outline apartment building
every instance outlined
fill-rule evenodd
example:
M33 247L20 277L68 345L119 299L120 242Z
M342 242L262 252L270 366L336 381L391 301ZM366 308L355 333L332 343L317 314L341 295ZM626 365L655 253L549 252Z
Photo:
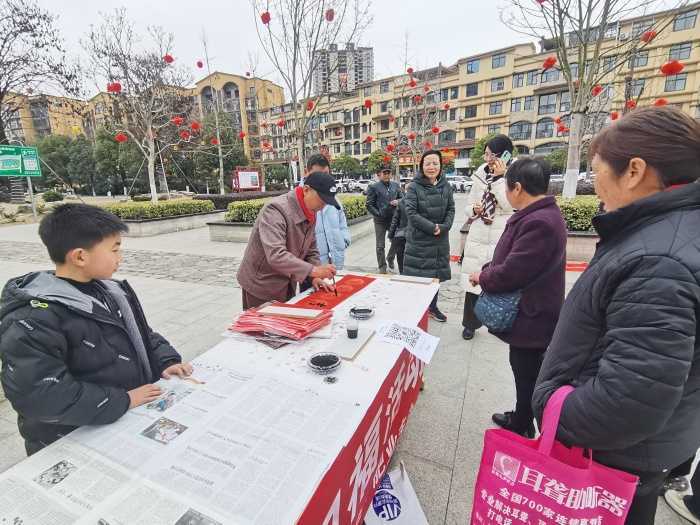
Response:
M374 58L373 47L357 47L352 43L347 43L345 49L339 49L337 44L332 44L329 49L315 51L318 62L318 66L313 75L314 94L318 96L323 94L353 91L359 86L371 82L374 77Z
M392 142L403 144L410 130L419 135L417 141L428 140L435 146L457 151L458 165L464 167L476 140L489 133L506 133L523 153L545 154L568 145L567 131L560 131L555 121L558 116L565 124L571 103L568 87L560 70L555 67L543 72L542 63L556 52L545 42L541 42L539 48L532 44L516 45L461 59L453 65L412 72L417 85L411 89L409 74L380 79L366 84L348 93L324 96L317 100L316 115L311 121L306 139L306 151L327 151L332 158L346 153L362 161L372 152ZM592 106L585 130L590 135L607 123L611 111L623 112L626 100L633 98L641 108L662 97L692 116L700 119L700 26L698 22L700 3L693 3L680 12L667 11L625 21L606 27L601 68L611 71L601 81L602 92ZM263 163L284 163L294 159L296 152L292 131L294 127L291 105L272 108L260 114L263 121L272 124L284 119L285 127L269 125L263 139ZM620 68L613 68L619 60L613 50L623 41L638 38L654 24L665 26L654 40ZM423 105L431 105L439 134L421 133L419 120L420 114L413 99L416 94L423 97ZM686 66L681 74L665 77L659 71L662 64L675 58ZM404 167L413 166L412 154L399 155L399 163ZM367 99L372 101L371 107L364 107Z

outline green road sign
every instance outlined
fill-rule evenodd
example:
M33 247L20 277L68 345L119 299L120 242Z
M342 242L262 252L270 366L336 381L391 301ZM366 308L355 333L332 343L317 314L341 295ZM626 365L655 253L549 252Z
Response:
M0 177L42 177L39 156L36 147L12 146L0 145Z

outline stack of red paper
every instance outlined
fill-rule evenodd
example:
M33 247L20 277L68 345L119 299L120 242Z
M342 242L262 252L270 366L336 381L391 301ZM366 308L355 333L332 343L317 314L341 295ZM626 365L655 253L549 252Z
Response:
M241 313L229 329L236 332L256 334L272 334L294 340L301 340L330 323L332 318L332 310L318 310L318 315L314 317L295 317L284 315L263 314L257 309L250 309ZM271 303L272 307L297 308L309 311L308 307L282 303Z

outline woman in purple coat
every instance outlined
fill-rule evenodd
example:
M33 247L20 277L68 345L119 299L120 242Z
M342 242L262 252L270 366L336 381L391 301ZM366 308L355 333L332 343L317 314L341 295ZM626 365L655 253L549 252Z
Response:
M506 172L506 196L511 206L518 211L510 217L495 249L493 259L481 271L470 275L471 283L480 285L483 292L493 295L522 291L517 317L510 332L495 334L510 345L509 359L516 385L516 410L494 414L492 420L502 427L528 437L535 437L534 418L531 404L534 388L545 352L551 340L565 296L565 253L567 234L564 220L554 198L546 195L551 169L543 159L521 156Z

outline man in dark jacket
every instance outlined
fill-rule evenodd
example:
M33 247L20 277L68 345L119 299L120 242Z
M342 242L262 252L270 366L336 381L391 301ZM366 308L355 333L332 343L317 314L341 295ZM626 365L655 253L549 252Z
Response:
M80 426L111 423L117 420L129 409L157 399L161 393L160 388L150 384L162 377L190 375L190 364L181 364L181 357L168 342L149 327L137 297L128 283L109 279L119 264L120 235L127 227L118 218L100 208L79 204L69 204L58 207L42 220L39 233L57 267L55 272L36 272L12 279L6 285L0 298L0 358L3 362L0 377L5 394L18 414L18 425L29 456Z
M566 444L592 449L594 460L640 476L640 482L626 524L653 525L659 491L669 470L694 455L700 444L700 184L700 124L677 109L652 107L636 110L602 131L590 146L596 180L596 190L607 212L592 219L600 238L595 256L568 296L541 369L533 399L535 413L541 415L550 396L562 385L574 385L563 406L557 437Z
M400 186L397 182L391 180L391 171L390 166L382 164L377 174L379 180L368 187L366 203L369 213L374 217L374 222L376 242L376 250L379 273L387 273L387 265L393 270L395 252L390 248L389 253L385 254L385 240L398 202L403 196Z

